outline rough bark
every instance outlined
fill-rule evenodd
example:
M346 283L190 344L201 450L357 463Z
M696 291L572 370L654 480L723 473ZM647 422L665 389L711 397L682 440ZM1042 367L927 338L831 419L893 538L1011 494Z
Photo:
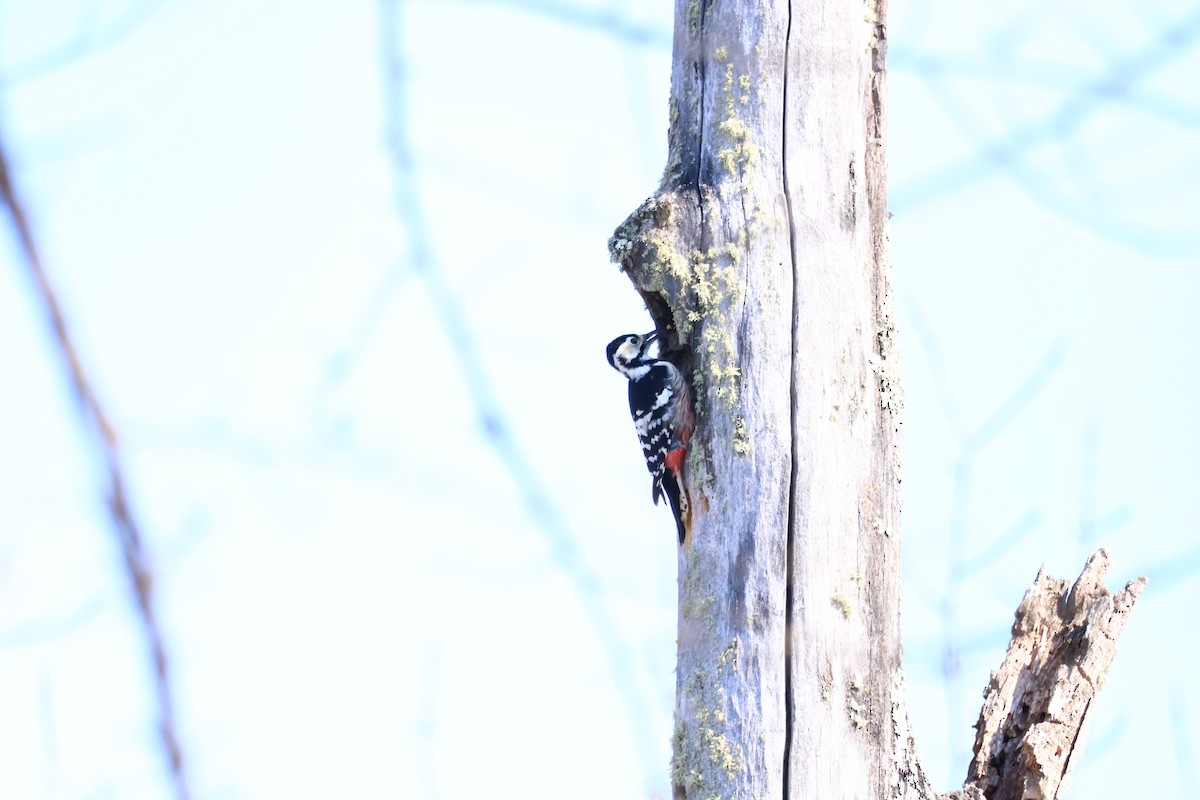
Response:
M1093 700L1103 682L1116 651L1117 639L1146 583L1145 577L1130 581L1122 591L1113 596L1103 584L1109 565L1107 553L1101 549L1089 559L1077 581L1070 588L1065 580L1039 573L1017 610L1009 648L1002 666L992 674L978 724L974 758L968 774L968 784L975 784L991 800L1018 800L1022 798L1057 798L1063 786Z
M679 640L672 780L675 798L935 798L917 759L904 702L899 620L899 380L890 303L884 146L884 0L863 4L818 0L676 0L668 160L661 188L616 230L609 249L645 300L669 357L694 379L698 423L685 471L694 513L679 559ZM978 798L980 789L971 783L954 797Z
M792 724L786 767L788 798L881 798L897 795L911 778L897 766L904 746L895 727L903 715L899 613L899 382L890 306L883 107L884 3L792 2L787 84L786 178L791 216L795 284L793 362L793 453L790 579L789 695Z

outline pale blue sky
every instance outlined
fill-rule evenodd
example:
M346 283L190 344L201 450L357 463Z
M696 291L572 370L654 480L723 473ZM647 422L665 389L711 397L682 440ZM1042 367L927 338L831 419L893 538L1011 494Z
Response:
M455 798L666 797L674 683L675 547L668 514L652 506L621 383L601 355L613 335L645 328L646 313L604 249L609 233L656 185L664 160L671 9L667 2L403 2L399 27L407 89L401 119L413 151L422 235L400 219L386 137L379 5L370 2L16 1L0 4L0 123L53 279L127 457L132 494L154 554L191 782L198 798L352 797ZM1183 615L1200 600L1194 361L1200 257L1200 10L1184 3L1030 2L999 6L928 0L892 4L889 124L893 249L906 390L904 552L907 667L920 754L943 790L962 781L981 689L1002 655L1013 610L1041 564L1072 578L1097 544L1111 548L1114 587L1143 571L1153 579L1124 637L1068 797L1192 797L1200 694L1186 678L1200 669L1196 632ZM16 798L166 797L143 649L103 510L101 483L24 270L6 233L0 283L0 532L0 796ZM448 337L439 297L466 323ZM488 436L480 411L499 416L508 435ZM43 59L64 45L85 51L55 66ZM941 612L947 591L961 599L954 619ZM948 641L962 671L946 677Z

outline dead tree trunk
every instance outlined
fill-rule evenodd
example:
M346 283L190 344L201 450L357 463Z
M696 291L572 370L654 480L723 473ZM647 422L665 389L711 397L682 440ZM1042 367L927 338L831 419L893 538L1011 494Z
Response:
M660 189L623 223L609 243L613 255L645 299L669 356L694 380L698 425L686 469L694 514L679 560L679 645L672 778L675 798L898 798L934 796L916 760L904 705L899 620L899 381L890 300L884 146L885 2L849 3L826 0L676 0L668 162ZM1048 586L1017 617L1040 631L1008 672L997 673L980 727L979 754L963 793L1000 798L1056 796L1058 777L1020 782L1041 763L1060 776L1087 704L1060 719L1057 685L1098 687L1114 648L1091 646L1100 629L1087 626L1088 613L1115 614L1102 633L1113 641L1140 587L1112 599L1095 577L1099 559L1081 579L1090 589L1061 602ZM1032 717L1013 715L1015 693L1041 702ZM1046 755L1041 735L1069 742L1064 754ZM1045 687L1040 695L1013 677ZM1087 652L1103 663L1083 667Z

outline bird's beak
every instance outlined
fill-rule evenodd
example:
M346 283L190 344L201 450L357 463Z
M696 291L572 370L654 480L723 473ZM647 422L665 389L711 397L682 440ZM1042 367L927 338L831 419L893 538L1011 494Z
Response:
M657 330L653 330L642 337L644 341L648 342L652 342L656 340L658 336Z

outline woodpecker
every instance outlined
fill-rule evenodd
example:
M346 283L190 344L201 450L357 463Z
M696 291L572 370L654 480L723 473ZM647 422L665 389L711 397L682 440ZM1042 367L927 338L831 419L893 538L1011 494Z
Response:
M684 542L686 530L685 522L690 520L690 503L682 472L694 424L691 394L687 382L678 368L669 361L650 356L649 351L658 334L653 331L645 335L627 334L614 339L607 347L607 358L610 365L629 380L629 402L634 423L652 479L652 499L656 505L661 495L665 495L675 518L680 545Z

